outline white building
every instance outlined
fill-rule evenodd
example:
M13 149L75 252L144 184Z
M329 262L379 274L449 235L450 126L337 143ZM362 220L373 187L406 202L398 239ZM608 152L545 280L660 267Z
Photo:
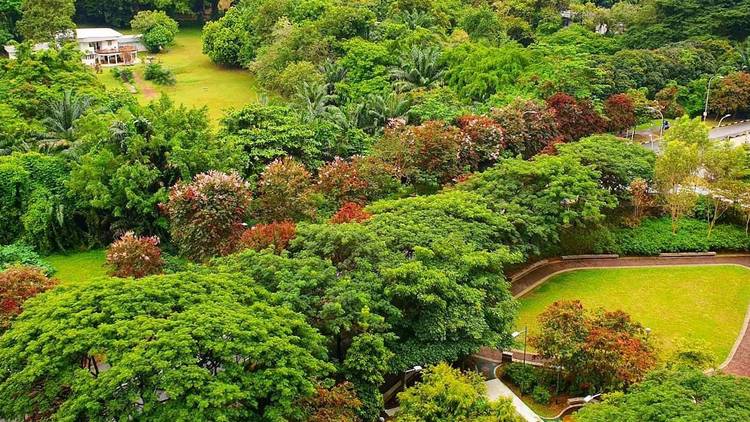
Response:
M98 64L105 66L111 65L134 64L138 62L137 52L147 51L141 41L141 35L124 35L110 28L84 28L75 30L75 40L83 54L82 61L91 66ZM17 52L16 45L6 45L5 50L11 59L15 59ZM49 49L49 43L42 43L34 46L32 50L37 51Z

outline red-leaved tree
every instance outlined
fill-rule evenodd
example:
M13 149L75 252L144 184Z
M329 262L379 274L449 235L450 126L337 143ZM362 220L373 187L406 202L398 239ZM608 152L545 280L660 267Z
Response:
M464 142L461 153L463 161L471 166L472 170L484 169L499 159L506 146L503 128L499 123L489 117L476 115L461 116L457 120L457 124L467 137L466 142Z
M318 173L318 178L317 189L329 200L339 206L344 203L348 202L365 203L367 197L368 181L361 177L358 169L354 162L344 160L336 156L334 160L321 167Z
M340 224L353 222L360 223L370 219L373 215L366 211L365 211L362 205L352 202L344 204L332 217L330 221L333 224Z
M253 215L262 222L268 222L289 220L298 221L312 217L315 213L315 208L312 198L313 188L311 175L304 165L290 157L286 157L274 161L266 167L261 176L257 188L256 197L253 208Z
M604 103L604 107L605 113L609 120L609 130L616 133L621 133L635 126L636 122L636 109L633 101L628 94L622 93L610 96Z
M711 98L710 102L711 110L719 116L741 112L746 112L750 111L750 73L744 72L736 72L729 74L720 81L711 93Z
M558 93L547 99L547 107L550 112L554 116L559 133L566 142L574 141L593 134L603 132L606 127L605 121L596 111L588 100L579 101L570 95L563 93Z
M296 224L292 221L282 221L280 222L274 222L267 224L258 224L247 230L242 235L239 244L239 249L251 249L259 251L269 248L272 248L274 252L278 254L288 247L289 243L296 236Z
M656 363L656 356L645 329L642 325L631 320L630 316L622 311L608 312L601 310L587 312L579 301L560 301L552 304L539 316L539 334L531 337L529 342L546 358L566 369L568 376L578 389L594 391L621 389L640 381Z
M161 257L161 251L159 247L160 239L156 236L149 237L145 236L137 236L132 232L126 232L122 237L111 244L107 251L106 260L111 269L110 274L117 277L127 277L140 278L149 275L161 273L164 262Z
M233 252L236 248L237 242L243 230L243 222L247 214L251 199L251 194L247 183L236 173L228 174L213 171L197 175L191 183L180 182L170 190L168 202L163 207L170 219L170 231L173 242L177 245L184 256L196 261L204 261L215 256L222 256Z
M7 329L15 317L23 311L23 303L28 299L51 288L57 284L57 280L48 278L41 269L35 267L21 266L11 266L0 273L0 331Z
M513 156L520 155L524 158L528 159L538 154L554 140L559 138L555 119L545 105L534 101L518 99L502 108L492 110L491 117L504 129L504 139L507 148Z

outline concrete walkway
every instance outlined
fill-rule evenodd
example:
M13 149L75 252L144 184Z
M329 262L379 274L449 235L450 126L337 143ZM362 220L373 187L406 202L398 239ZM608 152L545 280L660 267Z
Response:
M490 401L495 401L501 398L510 398L514 406L523 419L529 422L539 422L543 420L530 408L508 387L498 379L494 379L486 381L487 391L487 395Z

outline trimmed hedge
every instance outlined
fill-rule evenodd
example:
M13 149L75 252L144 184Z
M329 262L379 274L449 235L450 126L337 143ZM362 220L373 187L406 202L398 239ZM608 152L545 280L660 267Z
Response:
M694 219L684 219L680 221L677 234L673 235L671 229L671 222L669 218L650 218L644 220L640 226L635 228L622 228L613 230L615 244L603 248L608 252L629 256L649 256L673 252L705 252L709 251L724 252L737 252L750 250L750 238L741 227L728 224L717 225L714 229L710 238L707 237L707 222Z

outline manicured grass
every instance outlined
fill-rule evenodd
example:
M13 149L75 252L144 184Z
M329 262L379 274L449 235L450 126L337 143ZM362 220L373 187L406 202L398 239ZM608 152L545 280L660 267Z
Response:
M258 101L258 86L248 70L226 68L216 65L206 56L202 54L201 29L197 27L185 27L180 29L175 41L175 45L166 52L154 55L155 60L174 72L177 82L174 86L159 86L143 79L143 64L132 67L137 75L136 85L139 90L137 96L140 102L144 103L157 98L162 93L169 95L175 102L191 106L207 106L212 121L217 122L228 108L240 108L246 104ZM105 68L99 78L108 87L125 87L112 76L109 68ZM140 57L145 61L146 53Z
M652 330L652 336L664 357L686 340L699 340L722 361L727 357L741 329L750 299L750 270L744 267L728 266L705 266L578 270L559 274L520 299L520 309L517 327L528 326L530 336L538 331L537 316L554 301L579 299L588 308L602 307L608 310L621 309Z
M66 254L58 254L49 256L44 259L52 265L56 270L54 277L60 280L61 283L75 283L107 275L107 270L105 266L105 250L93 250L91 251L81 252Z

